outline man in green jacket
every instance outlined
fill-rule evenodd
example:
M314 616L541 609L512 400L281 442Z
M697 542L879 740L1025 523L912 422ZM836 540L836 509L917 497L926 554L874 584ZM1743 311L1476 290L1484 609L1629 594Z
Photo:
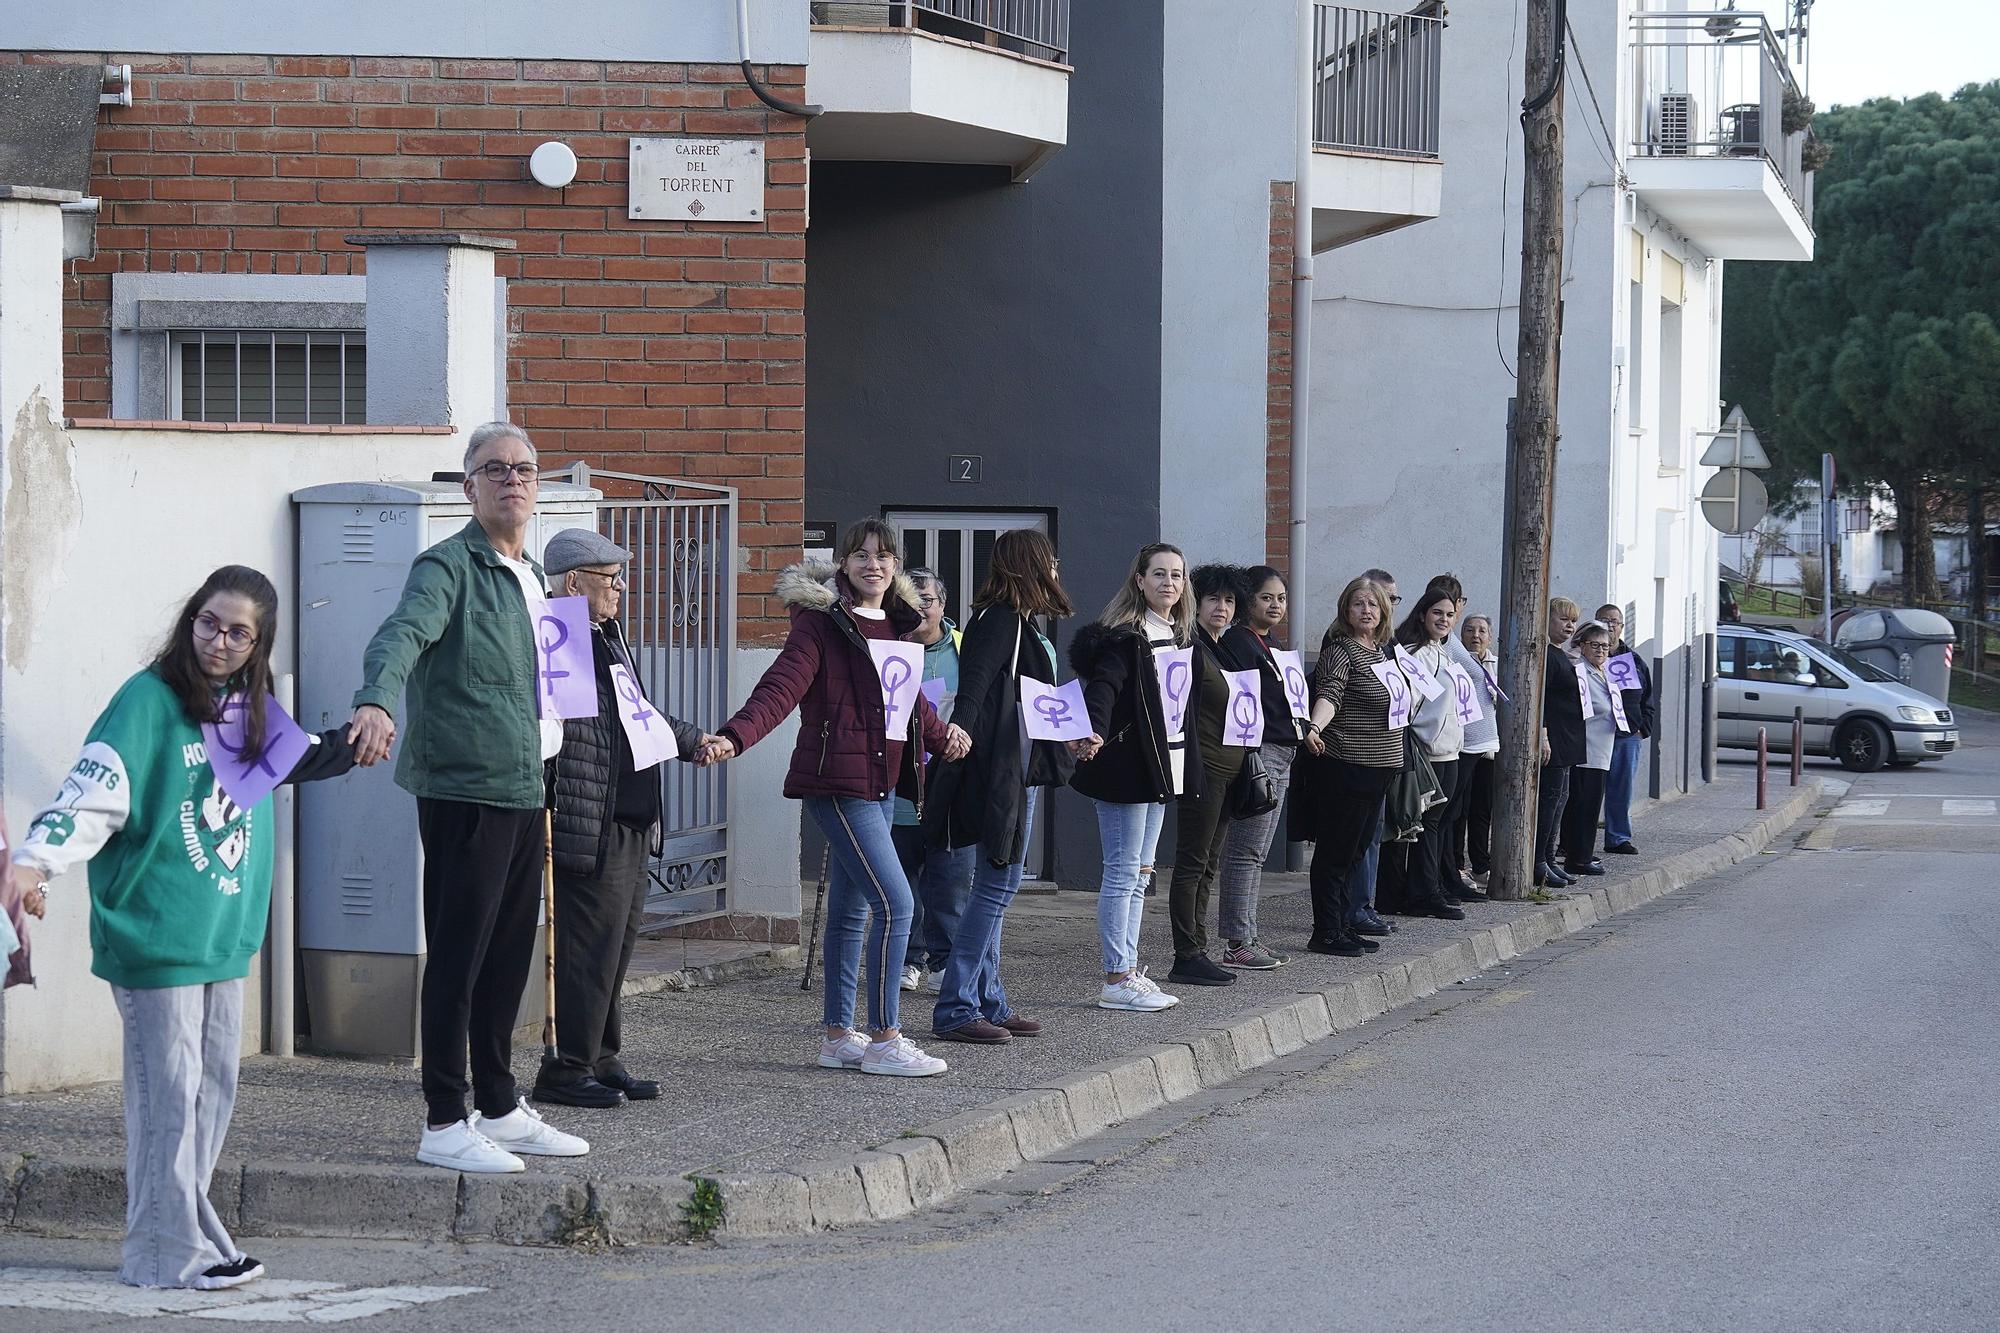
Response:
M357 758L365 764L386 754L396 732L392 712L407 690L408 730L396 768L396 782L417 797L428 952L421 991L422 1086L428 1114L417 1157L422 1162L462 1171L496 1173L524 1170L519 1154L579 1157L590 1150L586 1141L553 1129L518 1095L510 1066L512 1028L532 964L545 853L545 763L562 748L562 723L538 716L534 624L546 602L541 571L524 549L540 483L535 451L525 432L508 422L490 422L473 430L465 456L463 486L475 516L462 530L424 551L413 564L399 603L367 645L353 719ZM474 1112L466 1114L468 1042Z

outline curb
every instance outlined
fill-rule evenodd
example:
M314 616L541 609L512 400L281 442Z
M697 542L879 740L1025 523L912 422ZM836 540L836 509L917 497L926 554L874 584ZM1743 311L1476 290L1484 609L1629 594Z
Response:
M620 992L622 998L666 992L682 992L803 968L804 950L802 945L771 945L767 951L723 962L685 967L669 972L656 972L628 976Z
M1786 802L1743 831L1663 861L1639 876L1548 904L1379 971L1274 1001L1177 1040L1137 1050L916 1129L868 1150L776 1171L695 1177L609 1178L465 1175L433 1170L309 1163L221 1163L209 1194L225 1224L244 1235L354 1237L550 1245L672 1242L696 1236L774 1237L895 1219L990 1183L1024 1163L1047 1158L1124 1121L1226 1084L1259 1067L1725 869L1760 852L1811 809L1822 788L1811 778ZM107 1158L58 1159L0 1152L0 1227L60 1235L122 1232L124 1220L123 1160ZM765 956L645 978L643 994L788 968L785 946Z

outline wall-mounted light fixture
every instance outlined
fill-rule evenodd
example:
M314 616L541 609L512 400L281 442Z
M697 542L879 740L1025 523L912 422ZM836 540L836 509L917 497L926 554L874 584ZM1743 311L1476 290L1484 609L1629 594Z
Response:
M577 156L567 145L552 141L539 145L532 153L529 160L529 169L534 180L545 187L560 189L575 181L578 165Z

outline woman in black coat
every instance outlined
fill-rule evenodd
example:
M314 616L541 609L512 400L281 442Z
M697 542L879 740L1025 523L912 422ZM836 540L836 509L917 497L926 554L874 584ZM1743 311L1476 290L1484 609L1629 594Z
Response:
M1019 712L1020 678L1056 683L1055 649L1032 622L1035 616L1068 616L1073 610L1059 583L1053 547L1042 533L1022 529L1000 534L960 647L960 676L952 720L973 738L973 752L963 760L939 764L926 817L926 832L932 845L979 847L974 877L945 968L933 1020L934 1034L940 1039L998 1045L1018 1035L1039 1035L1042 1025L1012 1010L999 977L999 946L1004 912L1019 889L1040 786L1064 786L1074 765L1067 747L1055 742L1026 740Z

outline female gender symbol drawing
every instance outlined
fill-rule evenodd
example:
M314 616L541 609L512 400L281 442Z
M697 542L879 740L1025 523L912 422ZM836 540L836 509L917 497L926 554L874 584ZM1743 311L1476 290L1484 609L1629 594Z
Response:
M655 714L648 706L638 682L628 674L620 672L618 683L619 692L631 706L628 712L628 718L650 732L650 720Z
M1259 698L1246 686L1234 695L1231 707L1233 717L1237 725L1236 730L1238 744L1253 745L1259 741L1261 707ZM1255 673L1242 673L1254 677Z
M895 725L895 714L899 706L898 691L910 680L913 669L910 663L902 657L892 655L884 658L881 663L880 682L883 690L885 707L885 725L892 729Z

